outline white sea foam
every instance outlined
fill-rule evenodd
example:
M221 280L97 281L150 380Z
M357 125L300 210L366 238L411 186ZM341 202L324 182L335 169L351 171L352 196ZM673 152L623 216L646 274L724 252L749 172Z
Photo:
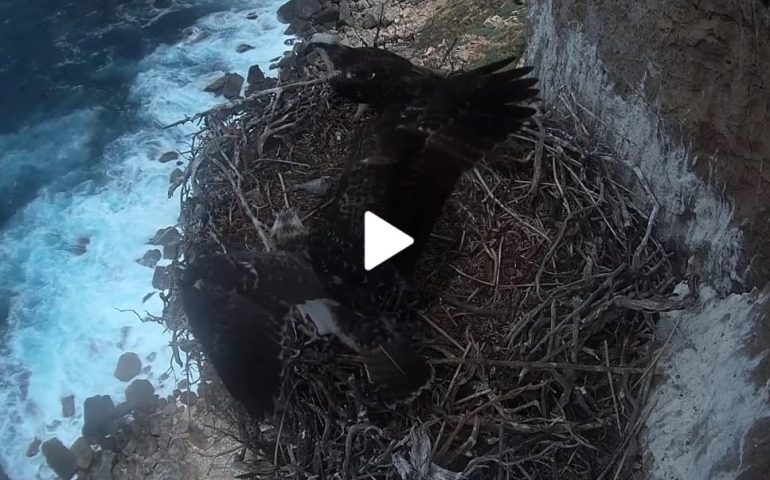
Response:
M162 305L156 295L142 305L141 298L151 290L152 270L134 263L148 249L146 242L157 229L177 222L179 198L166 199L168 177L175 163L161 164L155 158L165 150L186 151L192 126L160 131L158 127L210 107L222 101L201 90L208 82L227 70L245 75L250 65L259 64L266 72L269 60L285 51L283 29L274 17L281 0L271 0L250 9L259 13L259 20L248 20L244 12L219 12L202 19L193 29L209 34L201 41L162 46L144 59L132 90L132 99L141 105L142 129L124 135L105 149L106 180L98 185L88 184L66 192L48 188L15 217L0 235L0 275L18 280L10 306L9 337L0 365L4 381L0 393L0 460L12 480L52 477L40 455L28 460L24 451L35 436L44 440L55 436L69 445L80 435L83 399L94 394L110 394L116 402L122 401L125 386L113 378L113 370L121 351L135 351L152 370L138 377L150 379L163 394L169 392L174 383L174 375L164 383L158 379L169 367L168 339L158 324L138 322L134 314L116 309L130 309L159 315ZM50 155L50 144L64 156L85 155L81 147L95 127L93 113L85 112L59 120L49 137L33 139L29 130L5 141L23 146L3 152L6 158L14 152L35 157L37 164L45 164L44 155ZM62 419L61 398L74 393L77 413L74 419ZM77 257L66 247L84 235L90 237L87 253ZM28 372L28 392L24 399L17 381ZM244 42L256 48L238 55L235 48ZM152 351L158 355L152 363L146 359ZM123 339L122 328L130 328Z

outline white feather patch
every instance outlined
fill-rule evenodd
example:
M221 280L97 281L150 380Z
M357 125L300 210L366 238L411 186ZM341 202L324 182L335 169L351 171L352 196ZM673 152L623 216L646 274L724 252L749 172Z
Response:
M311 36L309 43L336 45L340 44L340 40L339 36L331 33L323 33L319 32Z
M320 335L339 334L339 329L335 317L331 307L336 303L327 299L314 299L297 306L301 314L310 318L316 326L317 332Z

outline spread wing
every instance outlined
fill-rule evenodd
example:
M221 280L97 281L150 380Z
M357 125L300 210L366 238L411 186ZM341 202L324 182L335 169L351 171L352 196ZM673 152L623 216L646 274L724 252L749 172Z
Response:
M323 291L311 268L291 255L280 251L256 255L242 255L230 256L219 253L208 253L195 259L185 269L182 284L183 306L191 329L207 357L234 398L242 403L254 417L260 418L273 410L273 397L279 392L283 364L281 360L283 329L287 316L294 305L323 296Z
M410 273L460 175L470 168L497 144L516 131L534 114L535 110L521 104L538 94L533 87L537 80L523 77L532 70L525 68L493 73L489 67L441 78L420 88L407 103L390 105L379 118L359 131L353 141L349 158L339 186L332 222L332 231L327 232L331 237L347 239L343 248L355 256L355 267L360 270L360 262L363 257L363 216L366 211L373 212L414 238L415 244L369 274L357 272L369 281L376 276L393 276L386 271L393 266L402 274ZM324 248L335 247L332 241L324 243Z
M408 60L396 54L383 49L372 47L353 48L337 44L316 45L325 51L338 74L330 79L330 83L337 94L353 102L371 104L383 106L407 100L415 88L437 76L434 72L413 64Z

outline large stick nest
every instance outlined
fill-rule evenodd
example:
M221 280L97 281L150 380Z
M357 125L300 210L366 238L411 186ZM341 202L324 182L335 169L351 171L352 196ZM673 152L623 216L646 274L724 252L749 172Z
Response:
M291 354L276 415L257 425L219 388L207 388L209 401L238 424L240 438L254 453L254 478L399 478L437 478L574 479L629 478L638 466L635 438L641 426L657 354L652 343L656 312L679 307L665 296L673 289L672 269L664 250L651 233L656 207L638 170L627 169L592 144L575 115L558 121L546 118L525 130L464 176L446 208L418 275L419 285L437 294L420 327L419 349L437 368L434 386L411 404L391 410L371 400L369 383L361 360L336 342L309 340L299 319L289 329ZM202 248L262 250L260 231L287 205L297 209L310 228L323 228L333 189L323 193L324 178L339 178L350 135L360 122L353 119L355 107L339 102L323 83L312 81L268 90L230 106L209 111L196 118L204 127L194 138L189 171L196 181L183 184L184 256ZM186 336L183 317L172 301L166 317L180 344ZM570 135L558 125L580 133Z

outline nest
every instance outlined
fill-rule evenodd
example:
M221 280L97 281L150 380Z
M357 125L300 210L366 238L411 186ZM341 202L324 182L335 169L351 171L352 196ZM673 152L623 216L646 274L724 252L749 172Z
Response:
M590 143L589 137L572 135L558 126L585 133L575 116L560 119L544 118L521 132L463 177L445 210L417 276L418 284L437 295L422 316L418 346L436 369L435 383L414 402L390 409L370 398L371 387L360 359L335 341L310 341L300 319L291 323L288 341L291 354L276 415L260 423L253 422L210 377L209 400L237 426L240 440L253 451L253 478L405 478L578 479L630 478L639 466L635 440L645 417L645 406L657 357L653 336L657 312L682 307L668 298L675 282L668 255L651 233L657 207L638 170L628 169ZM334 191L323 191L340 175L350 134L365 118L354 120L355 107L338 101L323 82L311 80L268 90L193 118L204 125L194 139L188 173L197 183L183 183L184 255L210 248L261 250L263 231L280 209L293 206L310 228L323 228ZM165 316L177 339L187 338L183 318L172 301Z

